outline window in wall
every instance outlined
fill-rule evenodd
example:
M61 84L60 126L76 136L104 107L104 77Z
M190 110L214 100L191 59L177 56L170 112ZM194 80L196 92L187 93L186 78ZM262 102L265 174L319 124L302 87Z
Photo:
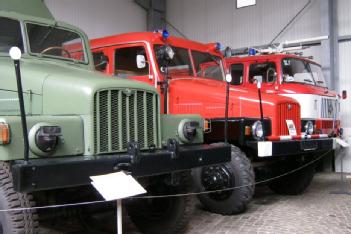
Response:
M266 62L268 63L259 63L251 64L250 66L249 77L249 81L250 83L254 83L255 81L256 80L261 78L263 83L274 83L276 80L277 75L276 71L276 67L275 63L271 62Z
M243 80L244 66L243 64L232 64L231 66L231 70L232 80L231 84L235 85L239 85L242 84Z
M131 76L139 76L148 75L149 73L149 64L147 60L146 52L143 46L138 46L134 47L130 47L117 49L115 51L115 75L124 78ZM138 68L137 65L137 55L145 55L146 65L144 68Z
M244 7L256 5L256 0L236 0L236 8L242 8Z

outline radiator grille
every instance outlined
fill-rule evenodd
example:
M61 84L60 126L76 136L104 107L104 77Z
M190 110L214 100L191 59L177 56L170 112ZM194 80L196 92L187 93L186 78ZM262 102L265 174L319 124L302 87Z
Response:
M151 146L159 147L158 128L158 124L159 120L157 94L153 93L135 90L104 90L96 93L94 100L94 141L95 151L97 154L119 152L127 150L127 143L131 141L135 141L139 143L142 150L147 149Z
M330 118L332 119L337 116L335 115L337 110L337 101L334 99L332 99L322 98L321 103L321 118Z
M278 135L289 135L289 131L287 125L286 120L293 120L296 129L298 134L299 134L301 122L300 124L300 108L298 104L294 103L284 103L278 105L278 131Z

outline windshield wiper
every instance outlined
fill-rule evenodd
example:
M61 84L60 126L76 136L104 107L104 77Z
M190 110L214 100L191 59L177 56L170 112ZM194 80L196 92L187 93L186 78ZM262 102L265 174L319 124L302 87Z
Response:
M308 79L304 79L305 82L308 82L313 83L313 81Z
M49 29L48 29L46 33L43 37L42 39L38 44L38 45L42 45L46 40L52 32L56 26L56 22L53 26L48 26Z
M49 27L48 31L46 33L41 40L42 41L38 41L40 42L37 44L41 46L46 40L53 30L53 27Z

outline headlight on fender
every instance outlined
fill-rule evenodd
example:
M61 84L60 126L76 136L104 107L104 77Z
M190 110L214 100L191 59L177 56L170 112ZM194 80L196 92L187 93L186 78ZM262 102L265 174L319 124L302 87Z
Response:
M305 133L309 135L313 134L314 130L314 125L312 121L307 121L304 127L305 131Z
M199 126L199 122L197 121L193 121L188 119L184 119L179 123L178 128L178 134L181 141L185 143L189 143L193 141L195 138L197 134L197 129Z
M261 121L256 121L252 126L252 135L254 138L254 139L258 140L262 139L264 131L263 133L263 126Z
M29 143L31 151L36 154L40 156L46 156L52 154L56 149L59 141L59 137L62 135L61 131L61 127L57 126L53 126L49 124L45 123L38 123L31 128L29 132Z

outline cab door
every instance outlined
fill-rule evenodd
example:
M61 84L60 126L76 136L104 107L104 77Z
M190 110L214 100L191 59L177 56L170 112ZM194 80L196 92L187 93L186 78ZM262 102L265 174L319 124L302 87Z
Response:
M131 79L143 82L153 86L156 84L154 75L151 68L150 57L148 52L144 43L134 43L130 44L126 44L115 46L113 47L112 52L113 62L112 60L113 71L113 75L120 78L124 78Z

